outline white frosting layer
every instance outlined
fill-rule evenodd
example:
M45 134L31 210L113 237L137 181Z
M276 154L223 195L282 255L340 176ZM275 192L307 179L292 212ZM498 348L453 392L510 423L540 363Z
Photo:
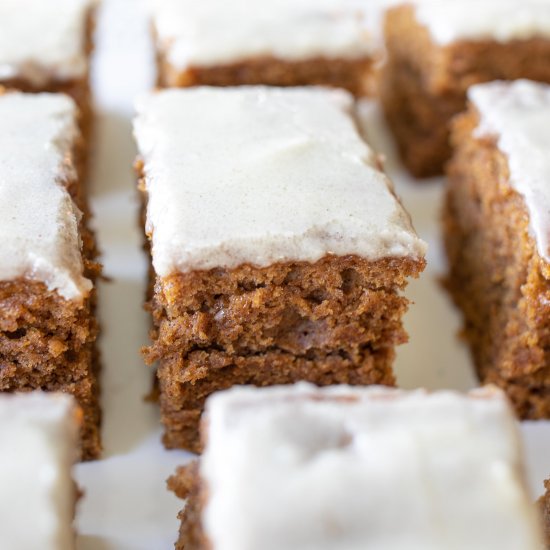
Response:
M97 0L0 0L0 80L22 77L39 86L44 84L53 77L62 80L84 76L87 70L87 62L85 37L86 31L86 15Z
M0 97L0 282L24 277L44 282L50 290L56 290L66 299L79 298L91 289L91 282L83 277L83 269L78 228L78 222L81 215L64 186L66 179L74 175L67 166L67 160L78 131L76 123L76 106L68 96L51 94L28 94L12 93Z
M247 0L151 0L153 19L160 46L173 66L182 69L192 66L204 66L238 62L246 59L269 56L287 60L301 60L320 56L332 58L338 57L353 58L373 54L374 43L368 28L365 2L361 0L277 0L269 3Z
M0 394L0 488L1 546L7 550L75 550L75 538L72 526L76 496L75 486L72 480L71 469L77 457L78 441L78 428L76 420L76 410L71 397L61 394L36 393L16 395Z
M201 521L214 550L365 550L463 550L540 550L541 544L537 513L525 489L517 430L511 410L501 391L486 389L466 396L451 392L405 392L381 388L336 387L320 390L305 383L293 387L258 389L240 387L213 396L207 403L206 431L209 439L199 468L208 496Z
M417 20L428 28L433 39L438 43L444 45L463 40L481 40L486 39L504 42L515 40L529 39L539 36L550 38L550 2L545 0L417 0L416 13Z
M165 276L173 272L236 266L245 263L263 266L285 261L316 261L328 253L339 255L355 254L371 259L424 255L425 246L412 229L409 218L392 193L387 177L375 167L376 157L359 136L350 113L353 107L351 96L344 92L302 88L284 89L257 87L201 88L165 91L151 95L139 104L135 132L140 152L145 162L146 189L148 193L147 230L152 236L153 264L158 275Z
M536 240L539 253L542 258L550 263L550 86L525 80L520 80L511 83L497 82L479 85L470 88L468 95L470 100L479 112L480 122L476 133L480 136L497 136L499 149L508 157L511 186L523 196L529 213L531 228Z

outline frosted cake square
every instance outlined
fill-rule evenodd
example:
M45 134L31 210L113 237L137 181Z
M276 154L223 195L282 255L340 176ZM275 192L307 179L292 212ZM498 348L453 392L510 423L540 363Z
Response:
M357 95L366 94L372 86L373 67L377 58L376 43L369 25L371 17L364 2L356 0L279 0L268 5L261 2L213 0L150 0L158 63L158 83L163 87L202 85L227 86L260 84L279 86L322 85L345 88Z
M152 345L144 352L148 363L157 361L165 445L198 450L198 423L205 398L212 392L237 384L273 385L305 380L319 384L393 384L394 347L407 339L401 320L409 302L401 293L409 277L416 277L424 266L425 244L419 240L377 159L358 133L352 97L345 92L322 89L253 87L168 89L147 97L139 105L135 129L140 155L138 166L145 205L145 222L152 255L152 280L148 307L153 316Z
M527 490L518 428L504 394L495 388L480 389L467 395L450 392L402 391L380 387L356 388L345 386L319 389L307 384L274 388L236 388L215 394L208 400L202 428L206 448L198 463L179 470L168 485L186 500L177 550L275 550L284 549L361 550L368 548L390 550L470 548L489 550L541 549L541 520Z
M82 192L82 142L77 122L78 110L71 97L60 94L26 94L15 92L0 95L0 255L0 391L13 392L39 389L65 392L74 395L83 411L82 452L84 458L96 458L100 449L96 338L98 329L94 313L96 297L94 282L99 272L99 265L95 263L96 250L94 238L87 225L86 202Z
M506 390L522 418L549 418L550 413L550 194L548 183L550 176L550 85L519 80L513 83L498 82L474 86L469 90L470 109L454 123L452 139L455 151L448 169L449 176L444 218L444 233L450 268L447 285L464 318L464 336L471 349L477 371L482 381L496 384Z

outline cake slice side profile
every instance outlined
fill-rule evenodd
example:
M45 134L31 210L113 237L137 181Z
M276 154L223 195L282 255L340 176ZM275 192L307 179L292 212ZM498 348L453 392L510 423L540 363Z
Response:
M394 384L392 369L395 346L407 340L401 321L408 302L401 292L410 277L416 277L424 267L425 246L416 235L385 174L380 170L376 156L360 138L353 116L352 96L342 91L256 87L220 88L201 87L184 90L166 90L147 97L138 108L135 129L139 152L140 186L144 197L146 232L150 241L154 278L148 307L153 316L152 345L144 352L147 362L157 362L166 446L199 450L198 423L206 396L236 384L273 385L305 380L319 384Z
M202 427L205 449L200 461L178 471L169 481L169 487L186 500L177 550L293 549L319 548L323 550L377 548L392 550L457 548L511 549L540 549L542 538L540 518L527 490L519 432L505 394L495 388L483 388L465 395L449 391L429 393L422 390L408 392L382 387L358 388L343 386L319 388L306 384L273 388L235 388L209 397Z
M550 169L546 154L550 143L550 86L527 81L499 82L475 86L469 91L470 109L455 121L453 133L454 155L448 169L449 179L443 217L443 225L449 268L447 287L464 317L463 335L471 350L477 372L482 382L495 384L506 390L521 418L550 418L550 282L548 235L550 197L547 186Z

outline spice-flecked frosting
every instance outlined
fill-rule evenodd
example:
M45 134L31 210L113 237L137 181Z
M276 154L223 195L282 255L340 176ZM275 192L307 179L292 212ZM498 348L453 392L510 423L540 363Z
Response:
M0 537L0 546L6 550L75 550L76 544L73 523L76 496L76 488L72 479L71 470L78 457L79 428L77 418L77 411L73 398L64 394L34 392L17 395L0 393L0 513L2 529Z
M419 22L426 26L435 42L444 45L463 40L494 40L498 42L506 42L516 40L524 40L539 37L550 38L550 2L546 0L415 0L416 8L416 17Z
M476 133L479 136L496 136L499 149L507 156L510 174L510 183L515 190L523 196L529 213L531 229L536 241L539 254L546 262L550 261L550 86L525 80L511 82L495 82L473 86L468 93L469 99L478 111L480 120Z
M372 54L376 45L368 26L367 2L360 0L278 0L266 3L261 1L245 0L150 0L153 20L160 48L165 52L170 63L176 68L185 69L190 66L207 66L238 62L254 58L271 57L287 60L300 60L318 57L339 58L356 58Z
M49 290L54 290L67 299L80 299L91 290L91 282L83 276L83 266L78 225L81 214L71 198L64 184L69 178L76 177L73 166L68 162L78 131L76 120L76 107L72 99L62 94L32 94L11 93L0 96L0 282L25 278L45 283Z
M320 389L307 384L261 389L237 387L214 395L207 401L205 421L206 446L200 462L200 477L205 491L201 523L212 550L367 550L519 550L541 550L540 519L525 485L519 435L514 416L503 393L490 387L465 395L447 391L428 394L423 390L408 392L379 387L357 388L343 386Z
M206 88L167 90L147 96L139 104L134 129L144 166L145 185L148 198L146 228L152 239L153 266L158 275L222 267L231 268L246 263L261 267L284 261L316 261L326 255L357 255L373 260L389 257L424 257L425 247L412 228L409 217L394 195L389 180L378 168L375 155L360 137L352 116L353 102L348 93L321 89L291 88L283 89L260 87Z
M30 81L34 85L41 86L53 79L64 80L83 77L86 73L88 67L86 47L86 22L88 14L98 0L0 0L0 80L20 78Z

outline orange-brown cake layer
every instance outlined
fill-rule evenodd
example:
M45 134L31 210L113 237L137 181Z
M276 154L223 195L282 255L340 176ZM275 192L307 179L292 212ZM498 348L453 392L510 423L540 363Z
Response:
M159 87L184 87L205 85L216 86L256 85L287 86L319 85L345 89L357 96L373 95L375 60L369 56L358 59L343 59L316 58L305 61L291 61L269 57L249 59L243 61L210 67L193 66L181 71L170 64L162 53L157 52L158 83Z
M199 450L198 425L205 399L210 393L238 384L273 385L305 380L321 385L344 383L357 385L394 383L392 368L395 346L408 340L401 321L409 301L398 293L405 286L407 277L419 275L424 262L405 258L372 262L356 257L327 257L313 264L293 262L258 269L247 265L234 269L217 269L156 279L155 290L149 308L153 316L152 345L146 351L147 362L159 361L160 399L167 446Z
M446 246L450 267L447 286L455 302L464 314L463 335L471 349L478 375L483 382L496 384L506 390L522 418L550 418L550 268L539 254L530 229L530 216L523 197L511 186L508 159L498 148L493 137L475 137L474 132L479 123L478 115L474 110L458 119L454 126L452 141L456 151L448 169L449 180L443 220Z

